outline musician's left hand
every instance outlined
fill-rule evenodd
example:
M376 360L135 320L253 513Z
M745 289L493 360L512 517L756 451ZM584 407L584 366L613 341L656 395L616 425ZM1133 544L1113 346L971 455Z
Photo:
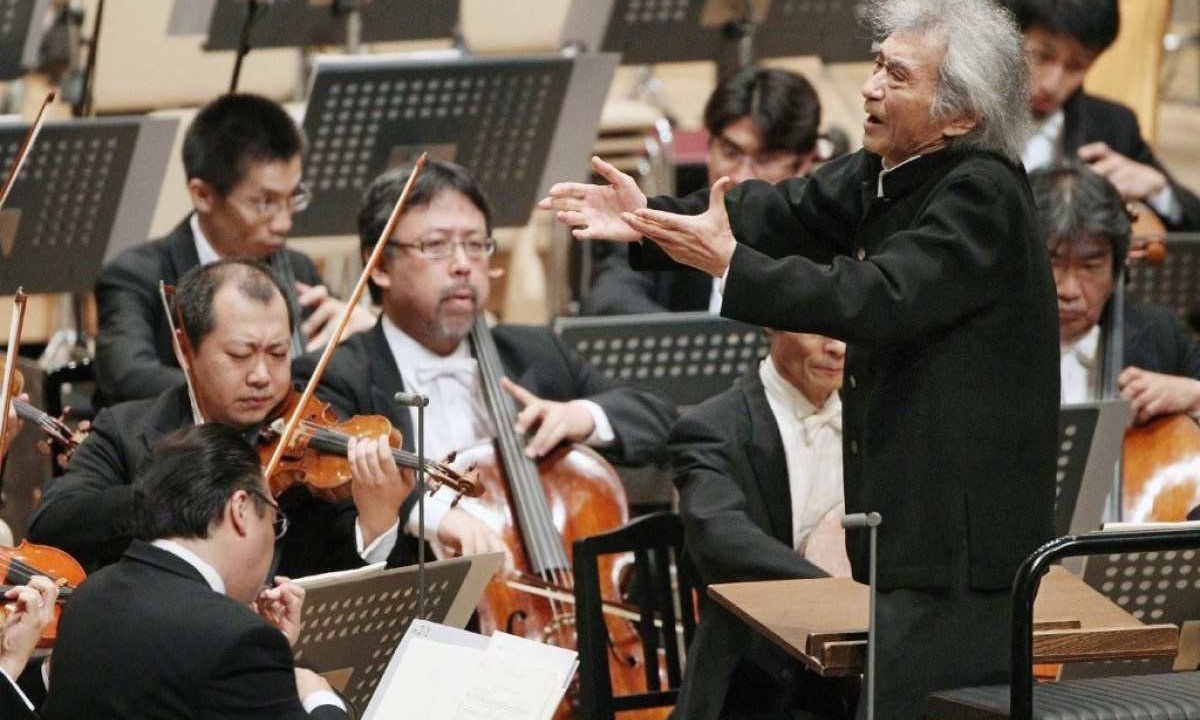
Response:
M719 278L724 274L729 265L736 246L725 205L725 193L732 183L728 177L722 177L710 188L710 203L708 209L700 215L683 215L644 208L623 214L622 219L631 227L656 243L675 261L700 270Z
M18 435L21 430L23 423L17 415L16 410L14 405L10 403L7 422L5 426L4 438L0 438L0 458L2 458L7 454L7 450L13 439ZM28 394L22 393L18 398L24 401L28 401Z
M288 578L276 575L274 587L264 588L255 600L255 611L283 633L288 640L289 645L294 645L298 638L301 627L301 619L305 590Z
M400 507L413 488L410 478L397 466L387 437L365 439L352 437L348 441L347 457L350 463L353 481L351 485L353 499L358 513L358 523L362 536L363 546L367 547L397 523Z
M512 567L511 557L502 539L491 527L462 508L456 507L449 510L442 518L437 531L437 540L451 555L462 556L493 552L504 552L506 556L506 566Z
M53 617L54 606L59 592L58 586L47 577L38 575L31 578L27 585L13 587L1 596L8 607L3 619L3 631L0 637L0 667L14 680L20 675L46 627Z
M1128 367L1118 376L1118 385L1122 399L1130 400L1135 416L1135 423L1142 424L1162 415L1185 412L1190 413L1200 412L1200 381L1187 377L1153 372L1134 367Z
M502 378L502 387L523 407L517 417L515 429L522 434L536 428L534 435L527 443L524 453L531 458L540 458L552 450L563 441L583 441L595 431L595 420L586 406L579 400L560 402L541 399L529 391L506 378Z
M1094 142L1082 146L1077 150L1081 160L1089 165L1093 171L1109 180L1118 191L1124 200L1149 200L1167 187L1167 180L1164 174L1152 166L1139 163L1113 150L1104 142Z
M302 308L313 308L310 314L300 326L304 336L308 341L305 349L311 352L324 347L336 328L336 321L346 309L346 302L330 295L326 287L322 285L311 286L296 281L297 301ZM377 317L368 309L360 305L353 310L342 340L356 333L370 329L376 324Z

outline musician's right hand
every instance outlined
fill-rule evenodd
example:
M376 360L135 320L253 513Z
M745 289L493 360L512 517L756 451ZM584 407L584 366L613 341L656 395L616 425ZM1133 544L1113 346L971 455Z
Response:
M20 675L33 652L46 627L51 621L59 590L57 585L47 577L39 575L31 578L28 584L11 588L3 595L5 605L3 633L0 637L0 666L13 681Z
M396 525L400 507L413 489L410 478L400 470L396 463L386 435L379 438L349 438L347 456L351 466L352 480L351 487L353 499L358 512L358 521L364 548Z
M594 155L591 160L592 169L607 181L609 185L595 185L583 183L558 183L551 187L547 196L537 203L540 209L556 211L555 217L559 222L572 228L572 236L579 240L604 240L626 242L638 242L642 236L621 219L621 214L647 207L647 199L632 177Z
M493 552L506 552L506 567L513 568L512 559L502 539L491 527L461 508L456 507L449 510L442 518L437 531L437 541L454 556L462 556Z

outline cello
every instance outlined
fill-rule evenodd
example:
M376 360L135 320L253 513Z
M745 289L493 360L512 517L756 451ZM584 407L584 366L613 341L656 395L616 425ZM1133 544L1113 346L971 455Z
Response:
M629 521L624 487L614 468L590 448L577 444L558 447L535 463L524 454L525 440L514 428L516 407L501 385L503 371L499 353L482 313L475 318L470 338L478 365L484 398L496 428L496 441L476 445L456 453L453 464L473 464L486 491L481 497L463 500L462 507L490 525L503 539L515 566L514 574L491 579L478 610L481 634L487 635L496 630L571 649L576 646L574 607L570 598L574 583L570 554L574 539L611 530ZM614 696L645 690L641 640L626 613L624 620L611 614L606 619L610 643L610 668ZM623 562L608 556L599 561L605 605L621 605L620 578ZM574 683L554 716L560 719L571 716L578 708L578 686ZM662 717L660 711L641 711L636 717Z

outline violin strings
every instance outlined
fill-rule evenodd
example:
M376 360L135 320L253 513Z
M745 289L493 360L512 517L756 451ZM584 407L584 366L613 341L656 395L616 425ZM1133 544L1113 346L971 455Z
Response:
M34 566L27 563L18 557L9 555L8 557L9 569L6 575L18 584L25 584L35 576L40 575L49 576L46 572L42 571ZM50 577L55 581L57 578Z

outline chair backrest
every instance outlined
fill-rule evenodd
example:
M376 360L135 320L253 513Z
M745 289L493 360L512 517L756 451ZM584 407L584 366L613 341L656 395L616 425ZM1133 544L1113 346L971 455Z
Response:
M618 711L667 706L675 704L682 675L682 658L695 630L694 584L683 558L683 525L677 513L661 512L639 517L623 527L604 534L578 539L573 544L577 645L580 656L580 711L585 720L611 720ZM609 660L613 655L609 643L618 637L612 630L636 629L644 661L639 669L644 692L614 696ZM636 620L612 616L608 611L622 604L621 598L602 597L602 590L614 573L612 559L604 556L632 553L634 558L632 580L627 602L635 606ZM622 647L618 654L625 655L631 649ZM661 675L666 675L665 687Z
M1119 0L1121 29L1116 40L1096 61L1084 82L1087 92L1119 102L1131 108L1137 115L1142 135L1146 142L1153 146L1156 138L1159 100L1159 85L1164 54L1163 39L1171 13L1172 0Z

